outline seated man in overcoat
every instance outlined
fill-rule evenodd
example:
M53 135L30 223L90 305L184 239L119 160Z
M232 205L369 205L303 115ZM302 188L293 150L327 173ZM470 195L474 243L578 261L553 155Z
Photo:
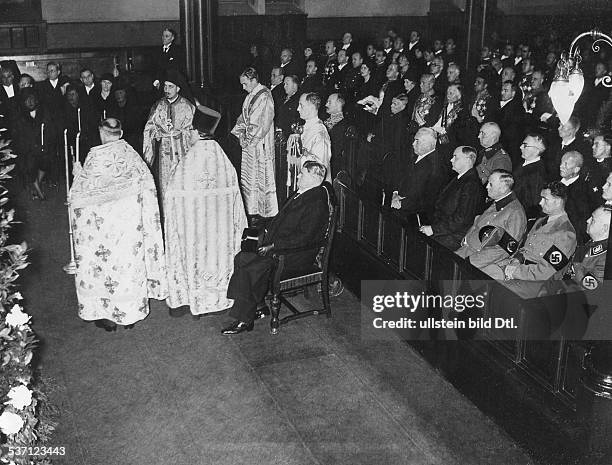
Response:
M255 320L270 312L263 302L269 287L270 274L274 264L273 254L278 251L311 246L315 246L313 249L289 254L286 259L284 271L287 275L301 272L314 266L317 253L316 246L324 237L326 232L329 218L329 189L321 185L326 177L326 168L316 161L305 161L298 179L298 189L286 202L280 211L271 221L265 233L262 244L255 252L240 251L234 259L234 271L229 283L227 297L235 300L228 314L236 320L221 332L227 335L253 330Z

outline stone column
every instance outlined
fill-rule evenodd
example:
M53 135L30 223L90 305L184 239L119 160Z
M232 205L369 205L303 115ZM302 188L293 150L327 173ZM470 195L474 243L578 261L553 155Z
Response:
M180 0L181 41L186 51L186 70L190 83L200 87L209 87L213 82L214 50L215 26L217 22L218 0Z

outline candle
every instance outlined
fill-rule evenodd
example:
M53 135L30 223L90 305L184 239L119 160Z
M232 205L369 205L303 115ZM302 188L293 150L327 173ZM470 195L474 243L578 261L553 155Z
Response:
M103 110L103 119L106 120L106 110Z
M45 124L43 123L41 123L41 152L44 148L44 128Z
M67 129L65 129L64 132L64 148L65 164L66 186L66 190L68 196L68 194L70 189L69 174L69 169L68 148Z
M81 129L81 110L79 107L77 111L78 123L78 130L80 133Z
M79 154L80 150L80 137L81 133L79 131L76 136L75 146L76 148L76 155L75 162L80 160Z

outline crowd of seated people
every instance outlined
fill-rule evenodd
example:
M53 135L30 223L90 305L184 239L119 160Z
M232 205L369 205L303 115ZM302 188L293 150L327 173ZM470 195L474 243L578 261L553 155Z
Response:
M576 247L582 258L594 239L589 225L609 216L598 213L605 200L605 186L610 173L612 133L610 88L603 86L612 62L602 53L585 53L582 65L586 86L569 121L560 122L548 92L563 45L556 40L534 40L534 44L502 42L482 47L480 58L467 70L453 38L436 37L427 45L416 31L410 32L408 41L391 29L380 43L362 42L348 32L338 42L331 40L321 44L319 57L317 45L310 44L305 48L303 66L296 69L292 51L284 50L271 75L272 88L277 108L276 128L286 139L300 121L296 106L301 93L318 92L326 104L327 113L320 114L332 136L332 172L350 168L343 159L346 141L337 128L351 128L357 139L353 180L361 193L400 215L418 214L421 230L499 279L547 279L568 272ZM480 228L497 222L496 241L479 237ZM483 253L482 247L496 248ZM604 279L600 269L596 279ZM596 240L602 241L599 228Z

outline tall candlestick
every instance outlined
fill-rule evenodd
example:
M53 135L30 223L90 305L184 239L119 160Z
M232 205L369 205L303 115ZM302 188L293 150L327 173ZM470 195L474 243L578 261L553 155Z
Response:
M77 111L78 123L78 128L79 134L81 131L81 110L79 107Z
M76 267L74 245L74 235L72 225L72 218L70 202L70 180L68 152L68 147L67 128L64 131L64 148L66 185L66 204L68 211L70 253L70 262L63 267L63 270L68 274L76 274ZM72 147L69 148L72 152Z
M68 129L64 129L64 147L65 163L66 185L66 190L67 194L68 194L70 186L69 179L69 169L68 146L68 142L67 133Z

